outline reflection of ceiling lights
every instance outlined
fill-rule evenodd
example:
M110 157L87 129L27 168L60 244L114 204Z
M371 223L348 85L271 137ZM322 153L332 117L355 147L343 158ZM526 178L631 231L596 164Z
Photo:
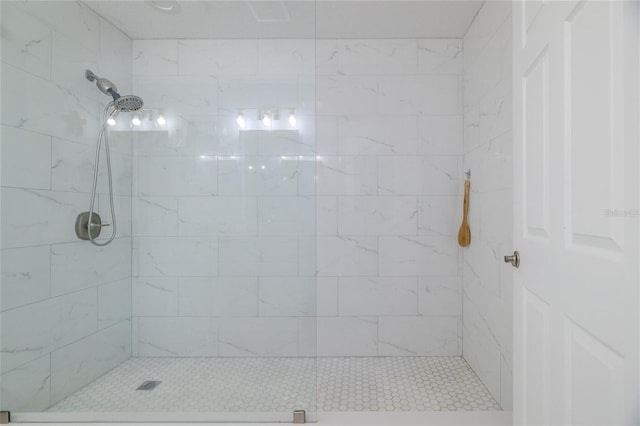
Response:
M175 0L146 0L147 4L153 8L161 12L168 14L180 14L181 10L180 4Z

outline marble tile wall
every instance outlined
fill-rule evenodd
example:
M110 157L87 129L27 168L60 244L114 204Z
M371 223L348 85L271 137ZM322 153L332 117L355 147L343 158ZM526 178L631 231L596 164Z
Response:
M461 257L455 240L460 219L463 135L462 98L462 40L401 40L149 40L133 42L134 87L150 107L165 111L169 126L133 134L133 270L134 354L141 356L208 355L212 356L381 355L461 355L462 296ZM259 108L297 111L297 127L288 126L285 116L267 130L256 119ZM240 130L235 120L239 111L248 119L247 129ZM205 345L200 340L204 334L213 340ZM185 333L195 327L200 333Z
M472 238L471 245L464 250L463 291L463 319L464 357L504 409L509 411L512 407L512 271L510 266L503 263L502 256L513 251L512 240L512 133L511 92L512 88L511 61L511 6L509 1L494 1L485 3L464 37L464 167L472 170L469 215Z
M111 145L119 236L108 247L98 248L76 238L74 230L75 215L88 209L96 139L103 106L108 99L83 77L86 67L113 80L124 94L131 91L131 40L79 2L2 2L2 46L1 198L2 204L1 349L1 408L13 411L41 411L84 386L131 356L131 139L127 132L113 133ZM103 174L99 187L98 210L106 220L106 181Z
M462 350L461 331L462 298L461 257L456 238L461 212L460 193L463 143L462 76L463 66L462 41L457 39L393 40L317 40L317 218L318 356L375 356L460 355Z

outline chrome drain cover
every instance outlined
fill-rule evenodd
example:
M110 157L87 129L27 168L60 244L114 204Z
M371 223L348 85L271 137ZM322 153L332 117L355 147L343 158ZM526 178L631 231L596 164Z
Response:
M161 384L161 381L145 381L135 390L141 390L150 391L154 389L160 384Z

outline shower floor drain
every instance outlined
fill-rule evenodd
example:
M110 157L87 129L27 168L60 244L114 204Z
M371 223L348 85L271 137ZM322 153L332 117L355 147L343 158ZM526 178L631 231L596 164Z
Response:
M145 381L135 390L141 390L150 391L156 388L161 382L162 381Z

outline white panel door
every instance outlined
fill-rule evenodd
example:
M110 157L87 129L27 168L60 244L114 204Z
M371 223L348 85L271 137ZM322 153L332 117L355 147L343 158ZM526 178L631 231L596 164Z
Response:
M514 6L514 246L521 254L521 266L514 271L514 416L516 424L539 425L599 424L604 425L639 424L639 282L638 269L639 121L638 29L640 1L515 1Z

